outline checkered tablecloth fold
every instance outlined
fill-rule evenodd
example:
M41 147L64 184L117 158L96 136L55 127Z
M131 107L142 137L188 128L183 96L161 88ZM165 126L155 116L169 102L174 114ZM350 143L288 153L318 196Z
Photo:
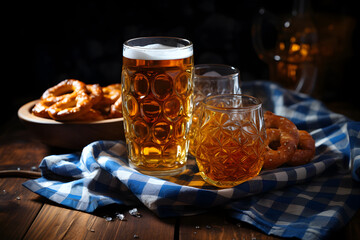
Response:
M190 159L184 172L178 176L161 179L142 174L129 167L125 143L120 141L99 141L89 144L80 153L46 156L39 165L43 176L39 179L27 181L23 185L32 191L60 204L82 211L91 212L100 207L113 203L129 205L141 202L160 217L181 216L201 213L215 207L221 207L236 219L250 223L266 233L284 237L294 237L308 239L322 239L338 228L345 225L360 206L360 188L359 183L360 169L360 123L354 122L343 116L329 111L321 102L304 95L285 90L274 84L262 81L243 83L242 92L261 98L265 109L289 118L301 129L309 131L316 141L316 157L308 164L296 167L284 167L269 171L262 171L258 177L232 188L219 189L206 184L200 176L194 159Z

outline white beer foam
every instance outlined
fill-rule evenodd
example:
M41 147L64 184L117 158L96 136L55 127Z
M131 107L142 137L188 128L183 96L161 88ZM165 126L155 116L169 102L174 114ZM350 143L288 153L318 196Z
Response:
M127 58L133 59L150 60L164 60L181 59L189 57L193 55L193 50L192 46L187 47L183 46L177 47L169 46L161 44L152 44L144 46L124 46L123 52L123 56Z
M214 77L221 77L222 75L215 71L209 71L211 72L207 72L201 76Z

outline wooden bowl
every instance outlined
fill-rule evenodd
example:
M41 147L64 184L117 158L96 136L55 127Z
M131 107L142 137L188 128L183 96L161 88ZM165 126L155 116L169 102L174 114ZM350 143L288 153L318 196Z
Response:
M118 118L86 122L82 121L66 122L61 122L49 119L38 117L32 114L31 111L32 107L40 100L34 100L22 106L18 111L18 117L29 129L35 135L43 142L48 145L62 148L75 149L80 149L93 141L102 140L125 140L124 134L123 118Z

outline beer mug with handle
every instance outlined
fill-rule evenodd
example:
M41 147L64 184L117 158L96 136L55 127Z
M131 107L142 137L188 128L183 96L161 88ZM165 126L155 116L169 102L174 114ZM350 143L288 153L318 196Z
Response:
M122 92L124 124L126 141L130 166L143 173L156 176L163 176L176 175L185 169L189 144L188 133L191 121L193 102L193 46L191 42L185 39L168 37L146 37L128 40L123 44Z
M316 83L318 72L318 35L317 30L312 20L310 5L310 0L294 0L293 5L292 15L284 18L273 14L263 8L259 10L259 14L255 17L252 28L252 35L253 45L260 59L269 64L269 76L270 80L275 82L286 88L299 92L311 94L314 89ZM264 42L265 39L275 39L275 46L268 48L269 43ZM267 31L267 36L264 35Z

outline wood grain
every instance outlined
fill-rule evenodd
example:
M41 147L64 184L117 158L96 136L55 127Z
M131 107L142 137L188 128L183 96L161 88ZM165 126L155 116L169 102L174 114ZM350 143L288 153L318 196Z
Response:
M188 217L184 217L180 219L179 234L179 240L204 239L210 240L227 239L231 240L234 239L248 240L258 239L267 240L280 239L275 237L264 234L255 228L251 228L246 224L230 220L225 217L224 214L218 211L215 211L204 214Z
M38 140L30 135L28 131L24 130L19 127L21 129L14 132L11 132L5 135L2 135L0 139L0 170L15 170L19 169L24 170L31 170L32 167L38 167L42 159L46 156L50 154L51 150L49 147L43 144Z
M23 237L40 210L43 204L39 199L38 195L24 188L22 184L25 180L22 178L0 178L0 239L20 239Z
M134 238L154 240L155 239L174 239L175 227L175 219L162 220L153 215L149 210L141 208L139 211L142 215L140 218L132 216L127 212L123 212L126 218L126 221L121 221L118 219L114 219L111 221L107 221L104 216L97 216L93 214L86 213L52 205L45 204L26 235L24 239L134 239Z

